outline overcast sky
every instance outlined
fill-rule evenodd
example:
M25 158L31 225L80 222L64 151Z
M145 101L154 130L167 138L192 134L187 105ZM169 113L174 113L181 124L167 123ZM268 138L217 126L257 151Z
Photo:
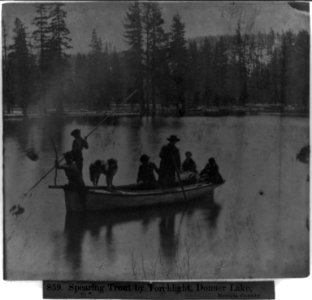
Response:
M277 31L281 31L291 29L296 32L302 29L308 30L309 26L309 17L308 13L304 13L291 8L286 2L257 2L253 3L213 2L171 2L169 3L160 3L165 24L165 28L168 29L174 14L179 13L186 26L186 37L190 38L222 34L234 34L237 21L241 19L242 29L247 32L258 32L256 31L268 32L271 28ZM123 23L129 2L115 2L71 3L66 4L67 17L66 22L71 33L73 53L82 52L87 53L93 27L104 42L108 41L119 50L125 50L127 45L123 37L124 30ZM12 37L12 31L16 17L20 18L26 26L30 33L33 29L31 23L35 15L35 8L33 3L10 3L3 5L3 17L9 36Z

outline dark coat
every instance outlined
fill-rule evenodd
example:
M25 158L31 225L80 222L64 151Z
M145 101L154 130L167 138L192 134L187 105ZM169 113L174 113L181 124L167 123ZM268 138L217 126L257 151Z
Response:
M220 184L224 182L224 180L219 172L219 168L217 164L214 164L208 163L205 167L200 173L200 177L204 180L208 182L216 184Z
M81 173L76 164L74 163L70 164L57 165L58 170L59 169L63 169L65 172L66 176L68 180L68 185L75 188L81 188L85 186L84 182L82 178Z
M197 173L197 169L196 164L192 158L186 158L183 163L182 165L182 169L184 172L188 172L186 171Z
M72 150L73 158L76 163L79 170L82 171L83 165L83 160L82 151L84 148L87 149L89 148L87 141L81 137L77 137L79 138L75 138L72 144Z
M170 143L164 146L163 146L159 155L161 159L160 163L159 176L159 181L161 185L169 186L174 184L175 182L175 176L176 170L180 170L181 166L181 162L179 149L173 144Z
M147 163L143 163L139 168L137 180L137 183L142 184L148 186L155 186L157 182L155 177L154 172L158 173L158 169L156 165L153 163L149 162Z

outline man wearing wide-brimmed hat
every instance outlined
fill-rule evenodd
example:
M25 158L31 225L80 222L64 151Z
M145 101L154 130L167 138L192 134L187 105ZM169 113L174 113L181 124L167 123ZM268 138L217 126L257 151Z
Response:
M179 150L175 145L178 141L181 141L175 135L171 135L167 140L170 142L166 145L162 147L160 154L161 162L160 160L159 181L160 185L164 187L174 186L175 182L175 173L180 171L181 165L180 153Z
M80 129L76 129L71 132L71 135L75 138L72 144L72 150L73 158L77 166L81 173L82 173L83 165L83 160L82 151L84 148L87 149L89 148L87 141L81 137L81 133Z

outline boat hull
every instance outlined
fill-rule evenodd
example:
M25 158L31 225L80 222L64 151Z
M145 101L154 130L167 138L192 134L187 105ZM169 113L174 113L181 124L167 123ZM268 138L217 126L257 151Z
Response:
M132 191L116 190L115 192L111 192L101 189L92 188L88 189L84 195L75 190L64 187L66 208L67 212L92 211L97 211L119 209L124 209L164 205L181 202L190 201L192 202L210 196L214 189L220 185L215 185L201 183L184 187L184 193L181 188L162 189L149 191Z

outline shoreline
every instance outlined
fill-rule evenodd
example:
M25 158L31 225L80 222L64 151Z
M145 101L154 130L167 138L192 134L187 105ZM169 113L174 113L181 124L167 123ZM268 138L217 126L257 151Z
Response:
M268 116L291 117L296 117L309 118L309 112L287 112L265 111L261 111L257 112L253 111L249 112L241 111L225 112L227 113L217 112L194 112L190 111L185 113L184 117L228 117L261 116ZM31 113L26 116L19 114L13 113L9 114L3 113L3 120L26 119L52 118L62 117L63 118L70 118L93 117L101 117L110 116L111 112L78 112L64 112L63 114L51 113L46 115L41 113ZM119 118L120 117L154 117L151 115L143 115L138 112L123 112L111 114L111 117ZM181 117L176 114L177 113L167 112L160 113L156 113L155 117Z

